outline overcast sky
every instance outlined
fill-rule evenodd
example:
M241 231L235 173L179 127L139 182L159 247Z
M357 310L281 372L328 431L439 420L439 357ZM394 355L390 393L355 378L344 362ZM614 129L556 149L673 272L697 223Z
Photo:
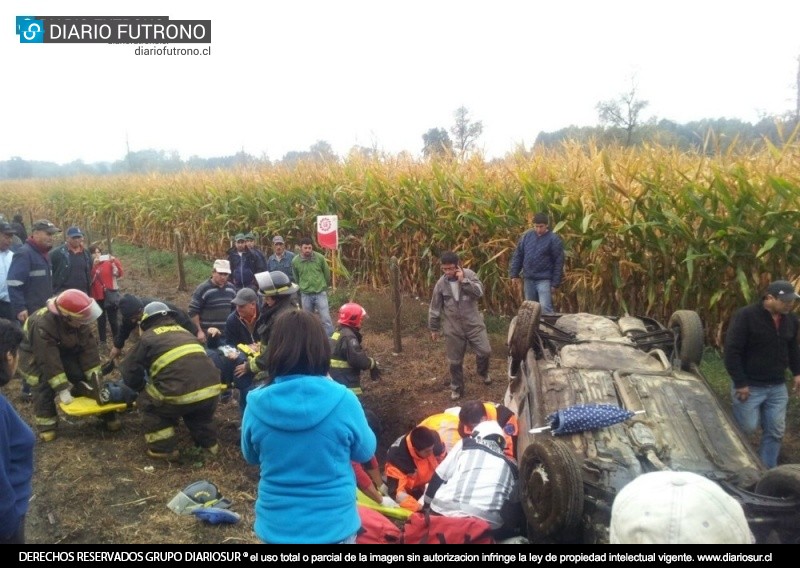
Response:
M455 109L464 105L485 128L479 144L489 157L501 156L521 143L529 147L540 131L597 124L596 104L628 91L634 77L641 97L650 103L642 114L681 122L724 117L756 122L763 114L779 114L795 108L800 38L800 0L511 0L292 0L274 1L208 0L174 1L4 0L0 6L0 60L3 64L2 123L0 127L0 161L14 157L65 163L79 158L87 162L120 160L129 149L177 150L182 158L232 155L241 150L275 160L292 150L306 150L318 140L327 140L341 156L354 145L373 146L387 152L420 154L423 134L432 127L450 128ZM210 56L136 56L133 45L81 44L21 44L13 31L16 15L56 16L167 16L171 19L209 19L213 24Z

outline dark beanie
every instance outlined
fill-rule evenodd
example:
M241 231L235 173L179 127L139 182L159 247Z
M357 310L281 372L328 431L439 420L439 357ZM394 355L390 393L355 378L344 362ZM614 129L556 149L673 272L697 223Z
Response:
M122 316L125 320L129 320L133 318L143 310L144 306L141 300L135 296L130 294L126 294L119 300L119 310Z
M535 214L534 219L534 224L549 224L549 219L547 214L543 212L540 212Z

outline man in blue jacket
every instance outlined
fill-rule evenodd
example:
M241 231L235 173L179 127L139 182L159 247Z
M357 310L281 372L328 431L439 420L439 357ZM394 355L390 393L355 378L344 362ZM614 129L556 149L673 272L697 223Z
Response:
M543 313L549 314L553 313L552 295L561 283L564 260L564 249L562 240L559 236L549 230L549 221L547 213L539 212L534 217L534 228L525 232L518 243L510 264L510 277L519 288L520 284L520 271L524 280L524 299L540 302Z
M32 232L26 242L13 256L7 278L12 314L20 323L24 323L27 318L37 310L45 305L47 300L53 295L52 267L48 254L53 244L53 235L61 231L54 224L46 220L40 220L33 223Z

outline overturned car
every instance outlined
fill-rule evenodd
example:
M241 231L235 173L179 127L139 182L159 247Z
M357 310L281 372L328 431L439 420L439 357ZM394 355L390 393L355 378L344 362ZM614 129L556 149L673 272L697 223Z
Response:
M531 541L541 543L607 543L611 506L618 491L637 476L650 471L669 469L694 472L715 481L742 505L757 543L800 543L800 465L782 465L767 471L727 410L719 401L699 369L704 347L703 324L695 311L676 310L666 326L648 317L609 317L582 313L542 315L539 303L526 301L512 320L508 335L509 383L504 403L518 414L520 434L517 448L521 493ZM620 417L600 424L579 417L585 407L618 408Z

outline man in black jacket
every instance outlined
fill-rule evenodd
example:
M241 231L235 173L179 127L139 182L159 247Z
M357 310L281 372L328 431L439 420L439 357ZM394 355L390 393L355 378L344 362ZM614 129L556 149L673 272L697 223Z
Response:
M764 465L769 468L776 467L784 433L788 394L786 383L786 370L788 366L794 378L794 394L800 394L800 348L798 344L798 319L791 311L798 296L792 283L780 279L769 285L759 302L736 310L726 335L724 356L725 366L733 381L732 397L733 413L738 424L747 435L752 435L760 424L762 431L759 454Z
M121 351L130 335L139 325L143 315L144 306L152 302L162 302L170 309L174 318L179 325L196 336L198 329L186 312L171 303L147 297L138 297L131 294L125 294L120 300L118 309L122 319L118 333L113 339L113 347L110 352L110 359L115 360L120 356Z

